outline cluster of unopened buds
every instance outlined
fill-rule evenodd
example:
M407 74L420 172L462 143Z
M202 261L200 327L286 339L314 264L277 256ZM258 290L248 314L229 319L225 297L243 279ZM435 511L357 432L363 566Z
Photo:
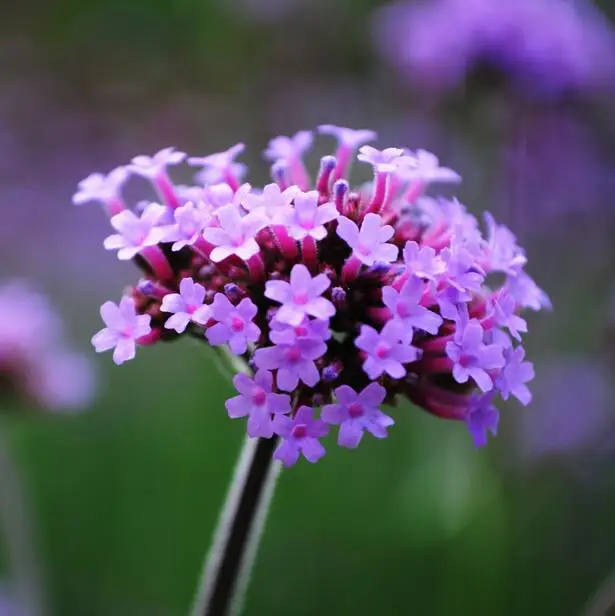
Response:
M320 439L337 425L339 446L356 448L365 432L382 439L395 421L379 409L403 396L438 417L465 421L477 447L486 444L487 432L496 433L498 417L493 398L514 396L525 405L532 399L526 383L535 376L519 341L528 328L519 311L549 307L549 299L523 270L527 261L513 234L486 214L486 237L482 236L476 219L457 200L435 199L423 195L431 182L458 182L460 177L428 152L390 148L379 150L365 144L376 137L372 131L320 126L320 132L338 138L336 155L323 157L313 186L301 158L313 141L310 131L271 140L264 156L272 162L272 182L258 190L240 181L245 168L234 160L244 147L241 143L223 152L197 159L168 147L151 157L139 156L106 176L94 174L82 181L73 202L102 201L115 231L103 243L123 260L134 259L144 276L117 305L107 301L100 310L106 327L92 338L97 352L113 349L117 365L134 357L136 345L147 345L189 334L242 357L250 373L238 373L233 381L238 394L225 403L230 418L247 417L248 436L281 439L274 456L290 466L302 455L314 463L326 453ZM149 178L160 196L160 203L142 203L136 212L126 208L119 190L131 173ZM169 178L167 167L185 162L201 168L195 186L176 186ZM357 160L374 168L374 181L352 190L346 177L358 149ZM490 281L496 271L501 278L497 288Z

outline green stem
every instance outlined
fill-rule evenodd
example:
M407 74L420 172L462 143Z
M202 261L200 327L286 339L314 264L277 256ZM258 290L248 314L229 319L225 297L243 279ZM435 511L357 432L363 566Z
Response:
M240 611L253 566L281 467L272 457L278 439L252 439L246 438L227 495L214 536L212 546L206 558L199 590L192 612L192 616L236 616Z

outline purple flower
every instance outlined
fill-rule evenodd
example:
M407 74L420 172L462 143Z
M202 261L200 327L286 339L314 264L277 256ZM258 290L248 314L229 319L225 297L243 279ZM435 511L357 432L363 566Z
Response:
M277 383L279 388L284 391L294 391L300 381L309 387L313 387L321 379L314 361L322 356L326 351L327 346L323 341L312 339L297 339L291 344L279 344L275 346L258 349L255 354L254 359L257 366L264 369L277 370Z
M296 194L294 198L294 207L287 207L279 211L279 216L273 221L285 224L291 237L296 240L301 240L309 236L317 240L321 240L328 234L324 225L329 222L338 218L339 214L334 203L328 203L318 206L319 194L316 190L308 192Z
M264 370L258 370L253 379L242 373L236 375L233 379L233 383L240 395L227 400L225 404L230 418L249 417L247 429L249 437L254 438L258 437L269 438L273 436L273 431L271 415L288 413L291 411L290 396L285 394L273 393L273 377L271 372Z
M446 269L443 275L446 282L460 291L470 291L479 292L484 279L484 274L478 263L478 255L474 253L470 246L454 242L450 246L441 251L440 255L446 265Z
M404 149L394 148L387 148L383 150L379 150L368 145L364 145L359 149L358 160L372 165L377 172L392 172L396 170L396 162L404 153Z
M433 154L425 150L420 149L413 153L410 152L396 160L397 172L404 179L410 181L417 181L425 183L432 183L436 182L447 183L455 183L461 181L461 176L451 169L444 167L440 167L438 158Z
M503 348L498 344L487 345L483 343L484 330L479 322L475 319L471 319L465 324L458 322L454 340L446 343L446 353L453 362L453 377L459 383L466 383L469 378L473 379L480 389L484 392L490 391L493 387L493 381L487 370L499 369L504 366Z
M534 378L534 368L532 362L524 362L525 350L520 346L515 349L509 348L504 350L505 365L498 378L496 384L500 392L503 399L507 400L511 394L515 397L526 407L531 401L532 397L530 390L525 384Z
M380 332L367 325L361 325L360 335L355 339L355 345L361 350L365 352L367 356L363 364L363 369L370 379L375 379L384 373L388 374L392 379L399 379L405 376L406 372L405 364L416 361L420 356L420 351L409 343L402 328L396 323L389 321Z
M384 287L382 291L383 303L391 311L393 318L404 326L409 332L409 337L411 340L413 328L426 331L432 334L436 334L442 322L442 317L419 304L425 288L424 282L416 276L411 276L399 292L390 286Z
M203 204L196 204L192 202L188 202L174 210L174 214L175 224L164 227L164 234L161 241L166 242L174 242L172 246L172 251L178 251L187 246L193 245L201 235L202 232L212 218L211 210Z
M499 422L499 411L492 405L493 395L489 393L480 396L474 395L468 409L466 421L466 425L473 438L475 447L484 447L487 443L487 435L489 431L494 436L496 436Z
M505 290L515 301L521 308L531 308L532 310L539 311L543 309L552 310L552 305L548 296L534 281L529 275L522 271L513 276L509 275L505 285Z
M175 293L164 296L160 310L164 312L174 313L165 323L165 328L169 329L173 329L180 334L184 332L187 326L191 321L200 325L204 325L209 321L211 313L211 307L203 304L206 292L203 286L194 282L192 278L185 278L180 282L179 289L179 294Z
M224 182L231 177L240 182L247 172L247 166L242 163L233 163L227 168L222 170L214 166L207 166L197 172L194 176L195 181L205 186L218 184Z
M296 326L300 324L307 315L326 320L335 315L335 307L331 302L320 295L330 286L330 279L324 274L319 274L313 278L304 264L297 264L291 269L290 282L276 280L272 281L267 281L265 289L265 296L282 304L276 314L276 319L281 322Z
M414 241L407 241L404 248L403 253L404 262L408 271L416 276L434 281L438 275L444 272L446 265L431 246L426 246L420 247L418 243Z
M219 322L207 329L206 334L209 343L215 346L228 344L231 351L238 356L246 353L249 343L254 343L260 338L260 328L252 322L257 313L257 307L249 298L245 298L235 307L223 293L217 293L211 305L211 317Z
M233 166L235 158L244 151L245 147L244 143L239 143L224 151L216 153L203 157L189 157L187 160L188 164L195 166L201 166L208 170L215 171L222 175L222 174Z
M104 247L108 250L118 249L118 259L123 260L129 260L135 257L143 248L156 245L161 239L165 230L159 225L167 214L168 210L165 206L152 203L145 208L140 217L136 216L131 210L124 210L111 218L110 223L118 233L108 236L104 241Z
M105 176L100 173L93 173L79 183L78 190L73 197L73 204L80 205L89 201L100 201L104 203L114 200L118 197L120 189L128 177L128 170L124 167L118 167Z
M370 141L374 140L377 136L375 132L370 130L362 129L357 130L328 124L318 126L318 129L321 134L330 135L336 137L340 146L344 146L349 149L354 149Z
M514 299L503 290L499 295L495 295L491 303L491 309L494 321L499 327L506 327L510 332L513 337L517 340L522 340L519 332L524 333L528 332L527 322L521 317L516 314L517 305Z
M176 165L182 162L186 155L184 152L177 151L172 146L161 150L152 156L140 155L133 158L128 168L131 171L147 178L154 178L166 170L166 166Z
M270 141L264 155L268 160L273 161L281 160L290 162L301 157L311 146L313 140L312 131L299 131L293 137L279 136Z
M106 327L93 336L92 343L98 353L114 348L113 359L114 363L119 365L135 357L136 349L136 343L137 339L150 333L151 329L150 324L151 319L150 315L137 315L134 300L130 297L124 296L121 300L119 306L110 301L104 303L99 310Z
M497 224L492 216L487 211L484 215L487 225L488 230L487 237L487 248L486 246L488 271L499 271L514 275L522 267L527 263L527 259L523 250L517 245L515 236L506 226Z
M328 434L329 428L322 420L312 418L313 409L302 405L297 411L295 417L291 418L283 415L276 415L272 422L275 433L282 437L282 442L275 451L274 457L282 462L285 466L289 467L295 464L301 453L310 463L315 463L325 455L326 451L324 447L318 440Z
M203 235L206 240L217 247L211 252L210 259L215 262L220 262L232 255L236 255L245 261L260 252L259 246L254 238L256 234L266 223L262 217L256 212L248 214L242 217L238 207L232 203L218 209L215 213L220 223L220 228L207 227Z
M331 339L331 332L328 320L312 319L305 317L301 323L296 326L292 326L274 319L270 323L271 330L269 335L271 342L277 345L282 344L292 345L299 340L312 340L325 341Z
M365 429L377 438L385 438L387 434L387 427L394 425L394 420L379 410L386 396L386 389L377 383L372 382L359 393L344 384L333 391L338 403L324 406L320 418L328 424L340 425L338 444L344 447L355 448L359 445Z
M282 191L277 184L273 183L265 186L260 194L248 193L243 199L242 204L245 209L251 212L259 212L272 221L278 220L280 213L285 211L290 205L297 194L301 190L296 186L292 186Z
M354 222L343 216L339 217L338 221L337 234L353 249L353 255L365 265L370 266L377 262L390 263L396 260L399 251L396 245L386 243L394 236L394 230L392 226L386 225L382 226L382 218L378 214L368 213L364 218L360 230Z

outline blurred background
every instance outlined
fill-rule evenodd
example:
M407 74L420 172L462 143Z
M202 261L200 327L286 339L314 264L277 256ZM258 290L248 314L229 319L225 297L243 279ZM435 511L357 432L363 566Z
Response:
M246 615L366 614L599 616L615 603L615 410L613 387L615 328L615 218L611 198L615 182L615 2L590 4L582 0L403 0L391 4L375 0L59 0L25 0L5 8L0 29L0 281L23 277L48 295L63 318L72 347L91 357L96 385L82 413L30 413L7 399L2 429L22 479L48 616L178 616L187 614L245 427L227 419L222 403L233 391L203 348L186 343L143 350L137 360L117 369L108 355L94 357L88 340L101 326L97 308L139 277L135 267L102 250L109 223L96 205L74 208L70 202L78 180L170 145L199 156L245 141L252 184L266 182L269 173L259 154L271 137L326 123L378 130L378 144L430 149L465 178L455 193L475 214L487 210L513 229L530 256L527 270L552 297L554 313L530 314L527 350L537 369L532 406L505 405L499 435L485 450L475 450L463 426L439 421L407 404L395 413L397 424L386 442L367 441L354 453L334 447L319 465L302 464L282 475L246 603ZM4 533L6 596L11 596L11 537ZM9 517L23 520L7 496ZM65 371L65 380L79 379L78 369Z

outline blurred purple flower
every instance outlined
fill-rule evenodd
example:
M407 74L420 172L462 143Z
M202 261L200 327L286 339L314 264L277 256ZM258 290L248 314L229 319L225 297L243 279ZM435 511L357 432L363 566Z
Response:
M468 410L466 421L467 428L473 438L475 447L482 447L486 446L488 432L496 437L499 420L499 411L492 405L493 397L492 393L488 393L483 395L473 395L473 401Z
M459 85L477 64L484 63L497 67L527 93L550 96L573 90L586 94L590 90L611 87L614 73L615 36L606 19L594 6L584 0L571 1L557 0L435 0L415 3L400 1L384 7L376 14L375 29L376 44L389 62L408 74L412 84L435 91L445 91Z
M62 339L62 324L45 297L32 289L26 283L15 281L0 285L0 397L13 394L26 403L32 403L44 409L66 409L79 407L87 404L93 395L94 385L94 375L91 365L86 358L65 348Z

